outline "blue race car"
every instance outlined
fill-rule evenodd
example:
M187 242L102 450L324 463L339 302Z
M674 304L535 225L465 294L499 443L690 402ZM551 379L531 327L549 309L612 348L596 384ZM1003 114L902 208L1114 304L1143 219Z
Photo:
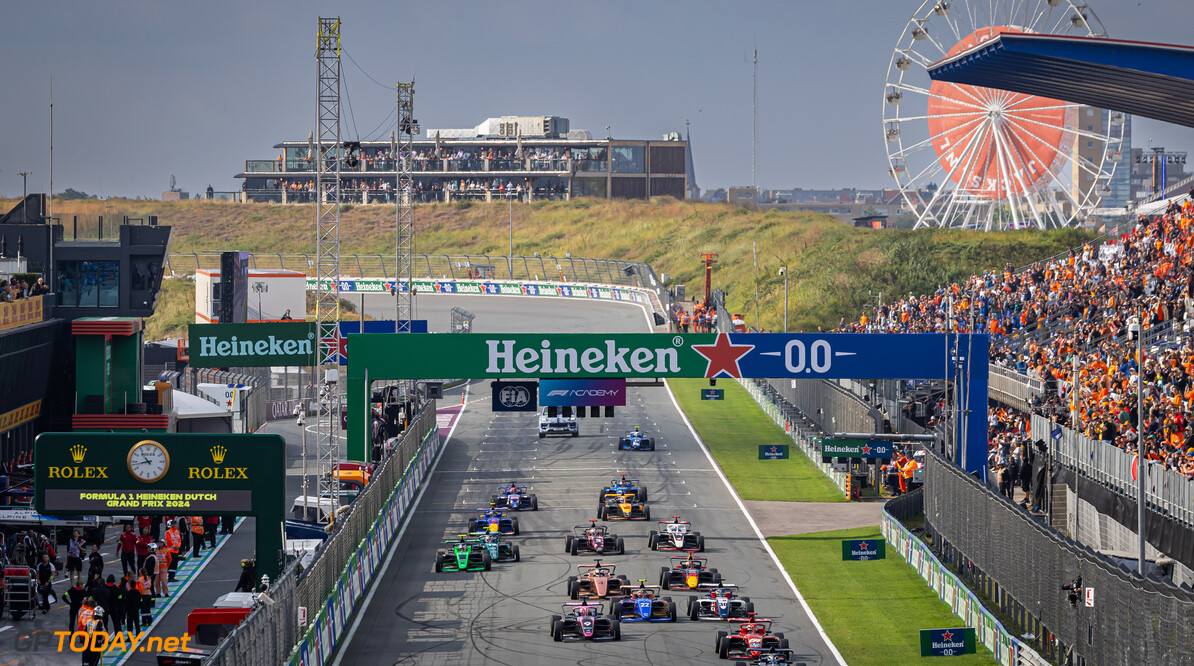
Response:
M639 579L639 586L622 593L626 596L610 601L610 615L623 621L666 622L675 622L677 618L677 612L676 605L670 597L661 597L659 585L645 586L645 579Z
M471 519L467 524L467 532L497 533L504 535L519 535L518 519L507 517L505 513L491 506L487 509L478 509L482 514L478 517Z
M633 495L633 501L644 502L648 501L648 494L646 489L640 486L636 486L638 479L627 479L625 474L621 474L620 478L616 479L611 479L611 484L599 492L599 498L603 503L607 495Z
M655 441L653 437L649 437L636 426L634 430L627 433L620 438L619 443L619 450L640 450L655 451Z
M528 493L528 486L513 484L500 486L498 494L490 499L494 507L520 511L527 510L538 511L537 495Z

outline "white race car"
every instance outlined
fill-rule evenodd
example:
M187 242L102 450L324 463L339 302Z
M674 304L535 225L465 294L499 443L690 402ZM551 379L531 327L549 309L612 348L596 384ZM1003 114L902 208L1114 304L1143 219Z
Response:
M539 416L539 438L543 438L549 435L568 435L576 438L579 434L578 424L575 416L566 417L562 416L548 417L547 411L542 411Z

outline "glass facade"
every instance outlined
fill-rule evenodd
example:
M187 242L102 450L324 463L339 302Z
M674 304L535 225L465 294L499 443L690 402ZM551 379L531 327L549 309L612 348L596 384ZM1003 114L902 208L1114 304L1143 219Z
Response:
M613 173L645 173L645 146L614 146L611 150L612 169Z
M119 307L119 261L58 261L58 290L61 300L61 305L65 307Z

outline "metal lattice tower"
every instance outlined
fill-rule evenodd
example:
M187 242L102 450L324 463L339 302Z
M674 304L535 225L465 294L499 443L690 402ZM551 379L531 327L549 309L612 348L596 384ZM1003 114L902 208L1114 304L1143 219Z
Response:
M317 255L316 268L316 319L318 323L318 358L321 369L319 373L321 391L317 429L319 496L337 498L339 482L333 477L339 461L339 383L332 384L327 381L330 372L338 373L340 344L339 318L340 240L339 236L341 143L340 130L340 19L320 17L317 41L317 94L318 100L316 150L316 194L317 206L316 229Z
M396 217L396 332L410 332L410 323L415 318L415 297L412 279L413 226L413 136L421 132L413 115L414 82L397 84L398 152L396 194L397 198ZM404 282L407 289L402 289Z

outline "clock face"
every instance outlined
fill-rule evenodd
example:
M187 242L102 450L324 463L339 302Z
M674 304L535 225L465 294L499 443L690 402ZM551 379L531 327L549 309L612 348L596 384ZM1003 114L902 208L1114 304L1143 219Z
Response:
M155 482L164 477L169 468L170 460L168 452L157 442L147 440L138 443L129 451L127 462L129 471L138 480L145 483Z

